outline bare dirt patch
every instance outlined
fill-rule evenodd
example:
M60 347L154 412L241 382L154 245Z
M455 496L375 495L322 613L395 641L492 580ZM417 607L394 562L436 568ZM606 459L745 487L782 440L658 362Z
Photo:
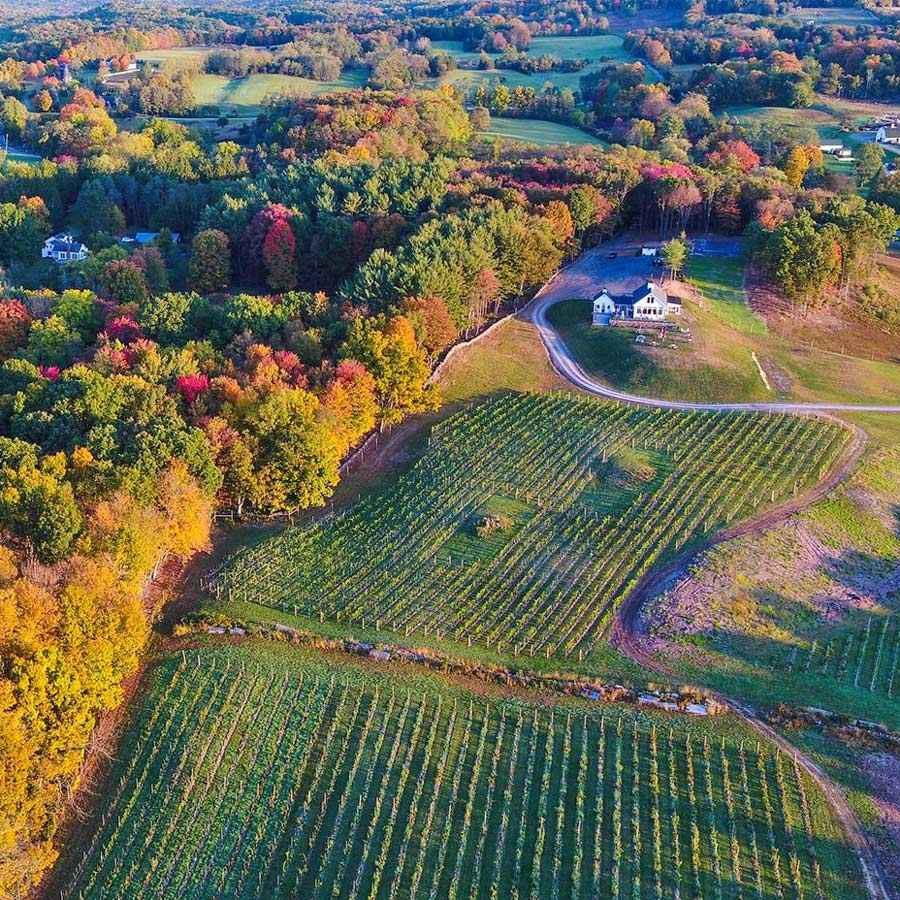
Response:
M891 885L900 885L900 759L895 755L885 752L865 755L862 759L862 769L870 786L872 802L876 809L886 839L878 843L880 861Z

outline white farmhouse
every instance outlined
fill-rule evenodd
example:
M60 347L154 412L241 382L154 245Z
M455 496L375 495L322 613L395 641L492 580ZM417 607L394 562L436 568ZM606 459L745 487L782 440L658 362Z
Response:
M630 294L622 296L611 295L607 289L603 289L594 299L592 321L594 325L608 325L613 318L649 321L661 321L672 315L681 314L681 304L677 298L669 299L666 291L654 282L649 281Z
M892 125L883 125L878 128L875 134L875 139L878 143L889 144L900 144L900 126Z
M64 263L70 261L80 261L86 259L89 253L88 248L82 243L74 239L71 234L59 234L46 239L42 249L42 258L51 259L58 263Z

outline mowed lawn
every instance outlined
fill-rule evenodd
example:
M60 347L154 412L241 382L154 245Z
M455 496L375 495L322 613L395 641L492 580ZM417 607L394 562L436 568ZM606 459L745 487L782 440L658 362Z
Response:
M664 896L663 886L681 896L731 896L731 885L747 885L746 895L862 898L858 867L815 783L789 757L761 744L729 718L698 722L683 715L648 714L571 699L486 698L430 676L324 661L301 650L243 646L196 650L161 661L117 758L99 821L67 886L75 897L395 898L491 897L604 898Z
M223 76L203 74L194 82L194 93L198 107L215 106L235 112L244 112L261 109L264 102L268 97L283 95L313 96L362 87L366 82L364 70L351 70L335 81L322 82L300 77L275 74L256 74L241 78L230 79Z
M714 313L727 324L739 331L751 335L763 335L767 330L765 322L750 309L743 286L744 263L742 258L711 256L691 256L688 261L685 274L688 281L698 289L709 303Z
M575 145L582 144L596 146L605 146L605 142L583 130L562 124L542 120L492 117L490 127L481 133L483 137L490 139L504 139L540 145Z

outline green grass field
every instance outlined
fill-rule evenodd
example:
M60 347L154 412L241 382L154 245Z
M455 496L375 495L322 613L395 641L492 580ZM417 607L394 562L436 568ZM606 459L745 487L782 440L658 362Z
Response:
M798 139L808 132L813 132L821 142L833 142L837 141L849 143L854 135L842 131L838 118L829 110L817 108L792 109L779 107L735 106L723 108L722 112L743 122L758 125L764 124L796 133Z
M491 69L483 70L459 69L448 73L440 80L452 83L465 90L473 90L481 82L502 80L511 87L528 86L540 90L547 82L558 88L566 88L578 91L581 77L610 63L635 62L636 58L624 49L622 36L614 35L587 35L585 36L537 37L532 40L527 52L529 56L553 55L562 58L590 59L592 63L579 72L570 73L558 72L527 74L507 69ZM464 52L462 42L450 41L434 41L431 48L446 52L462 62L476 62L480 54ZM647 81L658 81L657 74L648 68Z
M684 717L654 717L577 702L486 699L427 676L376 674L348 664L326 663L299 651L234 647L223 650L195 650L162 661L121 747L102 812L82 857L74 862L66 897L416 898L730 896L861 898L857 868L813 782L787 756L770 750L726 722L686 722Z
M266 98L278 95L289 95L312 96L363 87L366 79L364 70L347 71L338 81L322 82L300 77L272 74L255 74L244 78L230 79L216 75L202 74L194 83L194 93L198 107L215 106L221 110L238 114L253 111L260 111Z
M744 262L739 258L712 256L690 256L685 271L686 279L699 290L709 303L714 314L724 322L740 332L750 335L764 335L767 330L765 322L750 309L743 286Z
M641 576L668 553L813 481L846 440L846 432L834 425L796 418L649 411L552 394L502 396L453 416L431 429L428 451L391 486L335 516L288 531L233 556L218 579L215 593L223 600L255 604L307 617L354 625L398 636L432 635L509 653L590 660L615 609ZM461 533L486 506L501 497L524 505L511 536L480 554L460 547ZM649 455L630 481L610 461L628 449Z
M602 140L580 129L562 124L542 120L492 117L489 129L480 133L485 138L491 140L499 139L541 145L581 145L606 146Z

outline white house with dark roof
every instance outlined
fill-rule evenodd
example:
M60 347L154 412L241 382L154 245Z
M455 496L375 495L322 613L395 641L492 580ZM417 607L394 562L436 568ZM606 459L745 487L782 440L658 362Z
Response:
M661 321L672 315L681 314L681 304L677 298L669 299L666 291L654 282L649 281L628 295L613 295L605 288L594 298L592 321L594 325L608 325L613 318L628 319L647 321Z
M71 234L56 234L46 240L42 249L42 258L51 259L58 263L63 263L71 261L80 261L86 259L89 254L88 248L82 243L74 239Z
M900 126L896 125L882 125L876 130L875 137L876 142L884 144L900 144Z

